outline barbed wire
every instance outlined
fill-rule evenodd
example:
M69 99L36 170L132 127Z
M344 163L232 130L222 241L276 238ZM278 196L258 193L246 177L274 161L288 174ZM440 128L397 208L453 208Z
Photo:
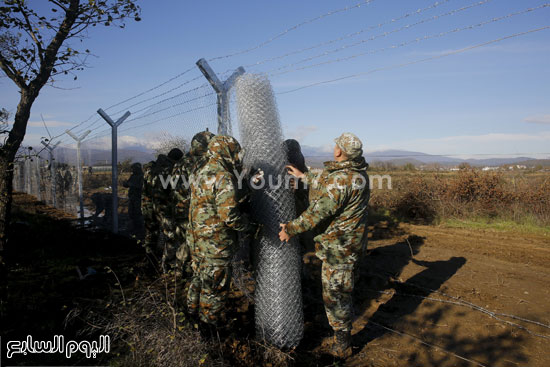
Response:
M185 114L199 110L205 109L209 107L215 106L218 104L216 103L213 103L202 106L201 106L194 108L165 117L155 121L154 123L165 121L172 118L181 116ZM150 123L146 123L139 125L126 128L127 129L122 129L121 132L124 132L130 130L137 129L137 128L150 125Z
M142 100L113 113L115 115L125 112L131 108L150 101L166 95L174 91L179 89L188 84L192 82L204 78L200 75L195 78L189 80L179 85L164 92L149 98ZM145 107L141 110L144 110L150 107L163 102L166 100L172 99L189 93L197 90L203 88L210 86L210 83L205 83L197 87L187 90L167 99L163 100L151 105ZM137 113L138 111L133 112Z
M517 15L548 7L550 4L547 3L535 8L530 8L520 12L512 13L502 17L494 18L485 22L480 23L466 27L453 29L449 31L427 36L377 50L371 50L367 52L337 59L329 60L325 62L302 67L271 74L274 76L319 66L329 63L340 62L364 55L405 46L409 44L420 42L427 39L438 37L442 37L448 34L470 29ZM282 94L288 93L318 85L337 81L349 78L365 75L383 70L387 70L445 57L506 39L542 30L549 27L538 29L505 37L482 44L428 58L401 64L388 66L375 69L365 72L325 81L314 83L290 90L277 93ZM465 10L477 6L487 3L492 0L484 0L473 4L439 15L422 20L416 23L401 27L374 37L382 37L411 27L415 25ZM113 115L123 112L127 109L137 106L169 94L178 89L203 77L198 75L166 91L132 104L125 109L113 113ZM125 100L110 106L105 109L110 109L121 105L152 91L156 90L161 87L196 68L194 66L158 85ZM420 9L414 12L410 12L393 19L354 33L358 34L369 29L377 28L382 25L391 23L439 6L452 0L446 0L442 2L437 2L424 9ZM205 88L209 85L206 83L201 86L189 89L175 95L145 106L137 111L133 111L134 114L146 111L151 108L183 95L193 92L201 88ZM328 51L322 54L312 57L270 71L272 72L291 67L318 57L324 56L334 52L367 42L374 38L371 38L340 47L340 48ZM71 131L81 126L79 132L83 132L88 129L94 131L99 130L100 126L94 127L103 120L99 117L89 123L95 114L68 130ZM202 96L169 106L160 110L143 115L128 121L129 122L138 120L183 104L189 103L213 94L209 93ZM320 44L330 44L341 38L327 41ZM64 135L64 133L51 138L55 140ZM299 24L307 24L307 21ZM352 34L343 37L351 37ZM371 1L366 1L362 3L368 3ZM338 10L342 11L348 7ZM67 139L61 139L62 142ZM359 4L354 5L356 8Z
M387 326L383 325L369 319L369 324L367 324L367 328L371 324L384 329L393 333L411 338L421 343L422 344L450 355L465 361L476 365L482 367L490 367L479 362L459 355L442 347L429 343L418 337L404 332L393 329Z
M506 317L529 323L540 326L545 328L550 329L550 325L545 324L537 321L524 318L515 315L491 311L478 305L472 303L459 298L448 294L441 291L424 287L414 283L406 283L414 287L442 295L449 298L457 301L478 310L479 311L484 313ZM404 282L399 282L402 284Z
M104 109L106 111L130 101L160 88L165 85L185 75L196 68L194 66L187 69L182 72L155 86L137 94L122 101L114 104ZM78 128L88 122L96 116L96 112L87 118L76 125L66 130L72 131ZM180 86L187 84L192 81L197 80L200 76L180 84ZM103 119L99 118L95 119L90 126L94 125ZM66 133L64 132L56 136L51 139L56 139L64 135ZM85 126L78 132L82 132L90 128L89 126Z
M263 47L267 45L289 33L297 29L306 25L330 16L343 12L358 8L364 5L368 5L376 0L364 0L357 4L334 10L320 15L305 21L301 22L262 42L252 47L221 56L219 56L208 59L208 61L213 61L233 57L239 55L245 54Z
M249 68L277 60L325 46L350 38L375 29L381 28L386 25L394 23L399 21L435 8L453 0L446 0L444 1L439 1L425 8L410 12L396 18L392 18L391 20L374 25L369 27L331 40L319 43L315 45L306 47L280 55L261 60L244 66L245 68ZM469 6L464 7L436 17L438 18L456 13L473 7L482 5L493 0L484 0ZM384 33L384 35L395 33L406 28L410 28L413 26L422 23L417 23L405 26L389 32ZM422 22L426 22L433 19L434 17L426 19Z
M387 47L379 50L372 50L367 53L371 53L403 46L412 43L416 43L420 41L436 37L442 37L448 34L470 29L518 15L546 7L550 4L545 4L535 8L530 8L523 11L511 13L505 16L494 18L490 20L473 25L461 28L457 28L446 32L441 32L437 34L420 38L394 46ZM128 122L134 121L143 118L165 111L171 108L197 100L215 94L212 92L199 97L180 103L172 105L162 109L127 121ZM136 111L138 113L146 110L154 106L188 93L209 86L206 83L200 86L183 92L177 95L160 101ZM324 63L316 64L279 73L271 74L274 75L281 75L292 71L296 71L328 63L344 60L358 56L359 55L354 55L347 58L328 61ZM463 7L444 14L452 14L469 7ZM177 89L177 87L171 90L161 94L162 95L166 95L171 91ZM101 120L99 118L87 128L100 121ZM143 101L147 101L158 97L156 96ZM144 102L142 101L131 106L134 106ZM405 26L398 29L404 29L409 26ZM485 2L479 2L478 5ZM433 17L427 19L435 19ZM193 79L198 80L198 77ZM122 109L119 113L123 112Z
M457 50L447 52L434 56L408 62L375 68L368 71L352 74L337 78L317 82L305 85L300 87L285 91L276 93L277 94L286 94L309 88L320 85L327 84L348 79L364 76L382 71L395 69L443 58L462 53L475 49L483 47L506 40L545 30L550 28L550 26L547 26L538 28L502 37L492 40Z
M522 325L505 320L499 317L497 313L488 310L480 306L470 303L467 304L460 301L452 301L446 300L414 294L405 293L396 291L393 292L370 289L370 290L381 294L392 295L390 296L396 295L406 297L411 297L418 298L430 301L459 306L466 307L478 311L487 315L494 319L499 321L510 326L520 329L534 336L539 337L545 339L550 339L549 335L540 334L532 331ZM549 328L545 325L531 320L523 319L517 316L511 315L506 315L506 317L513 317L521 320L527 322L540 325Z
M111 114L115 116L127 111L131 108L155 99L166 95L192 82L202 78L202 75L199 76L188 80L164 92L154 96L135 103L121 110L111 113ZM77 132L74 133L77 135L91 128L103 120L100 116L90 124L86 126L84 126ZM197 90L206 86L208 86L208 82L198 87L187 90L176 95L171 98L175 98ZM135 114L143 111L153 106L161 103L166 100L163 100L147 106L137 111L130 111ZM68 130L71 131L71 129Z
M127 102L144 95L161 87L171 82L172 81L177 79L184 75L185 75L193 70L195 70L195 66L194 66L190 68L189 68L165 81L149 89L137 94L122 101L114 104L104 109L106 111L123 104Z
M268 71L271 76L281 75L333 63L347 61L359 57L373 54L402 47L432 39L446 36L451 34L473 29L504 20L516 16L547 8L550 4L547 3L537 7L531 8L521 11L511 13L500 17L496 17L486 21L463 27L451 29L451 30L421 37L408 41L378 49L367 51L341 58L334 59L319 63L296 68L278 73L275 72L281 70L334 53L342 51L350 47L357 46L381 37L385 37L392 32L387 32L346 46L328 51L322 54L317 55ZM397 29L400 30L407 29L408 26ZM422 21L414 24L422 24ZM434 17L429 19L436 19Z
M168 120L168 119L184 115L185 114L210 107L216 106L218 103L211 103L206 105L194 108L181 112L156 120L153 122L148 122L143 124L127 127L119 130L120 133L124 132L157 123ZM111 128L107 128L90 137L87 141L96 139L100 137L109 135L111 132ZM209 95L215 94L214 92ZM133 119L136 120L138 119Z
M209 86L206 82L205 84L182 92L170 97L146 106L135 111L130 111L134 114L138 114L151 108L173 99L183 96L183 95L191 93ZM84 128L82 131L89 129L93 126L104 119L98 118L90 125ZM176 87L169 91L160 95L155 96L151 98L147 99L147 101L150 100L155 99L163 95L165 95L174 90L178 88ZM179 104L172 105L172 107L178 106L190 102L199 98L195 98ZM113 115L118 115L128 110L124 109L113 113ZM129 108L133 107L145 102L146 100L137 103L133 105L128 107ZM200 97L201 98L214 94L213 92L212 92ZM133 121L134 120L129 120L126 122Z
M293 31L294 30L324 18L343 12L358 8L364 5L366 5L376 0L365 0L356 4L342 8L336 9L307 20L301 22L262 42L256 46L229 54L215 57L208 60L211 61L228 58L250 52L260 48ZM174 76L165 81L154 86L144 91L111 105L104 109L106 111L140 97L146 94L156 90L196 69L196 65L193 66ZM91 120L95 115L95 113L89 117L68 130L71 131L81 126ZM58 138L66 134L63 133L53 138ZM192 79L191 81L199 79L201 75ZM95 124L102 119L97 119L92 123ZM188 84L189 81L185 81L183 85ZM156 96L148 100L159 97ZM89 129L89 127L85 127L85 129Z
M210 92L205 94L185 101L180 103L174 104L164 108L136 117L132 119L127 120L126 123L128 123L152 116L159 113L173 108L179 106L195 101L202 99L206 97L215 95L217 93L213 92Z

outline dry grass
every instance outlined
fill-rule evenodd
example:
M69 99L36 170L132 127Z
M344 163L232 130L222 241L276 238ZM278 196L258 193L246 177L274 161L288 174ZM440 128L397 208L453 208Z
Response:
M371 201L371 207L375 210L387 209L394 215L401 219L414 221L433 222L437 220L481 218L507 220L519 223L527 223L543 226L550 226L550 177L546 175L522 176L510 176L503 173L483 172L472 170L466 170L453 175L432 173L421 173L393 176L393 190L373 190Z
M90 327L83 330L84 333L98 333L110 336L114 344L114 354L118 356L108 361L110 365L119 366L157 366L161 367L182 366L216 366L223 365L220 348L211 340L203 338L200 334L186 318L184 312L178 311L177 300L178 287L182 285L171 276L162 276L147 284L136 285L131 289L126 290L127 294L121 289L107 301L103 301L92 306L87 304L86 309L74 309L67 318L68 322L76 318L83 320Z

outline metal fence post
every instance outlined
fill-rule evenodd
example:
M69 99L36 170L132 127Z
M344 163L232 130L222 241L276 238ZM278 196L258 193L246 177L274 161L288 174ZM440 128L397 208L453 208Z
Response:
M24 161L24 176L25 190L24 190L28 195L32 195L31 171L30 158L31 157L26 157Z
M41 189L41 178L40 167L41 169L40 160L40 156L37 155L36 160L36 191L37 189L36 194L37 200L40 201L42 200Z
M82 171L81 148L81 143L92 130L88 130L78 137L68 130L65 132L76 141L77 145L77 168L78 190L79 199L80 213L80 218L82 222L84 219L84 213L83 194Z
M245 73L245 69L242 67L237 68L235 72L224 82L220 80L204 58L202 58L195 63L212 86L217 95L218 132L219 135L229 135L231 130L230 124L229 107L229 98L228 93L235 81L237 77Z
M114 233L118 233L118 185L117 152L117 128L130 116L130 112L128 111L121 117L115 122L100 108L97 112L112 128L112 191L113 231Z
M51 190L52 199L52 203L53 207L57 207L56 192L56 185L55 166L53 154L53 152L59 144L61 142L58 142L54 145L52 146L45 142L46 141L41 141L41 142L49 152L50 164L51 179L50 179L52 187Z

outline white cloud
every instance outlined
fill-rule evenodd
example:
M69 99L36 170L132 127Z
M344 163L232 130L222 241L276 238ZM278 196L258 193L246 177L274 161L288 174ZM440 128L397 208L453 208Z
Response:
M155 149L161 140L159 138L145 137L139 137L127 135L118 136L118 149L135 148L140 148L144 149L151 150ZM87 148L96 149L111 149L111 136L104 136L99 138L87 141L84 143Z
M45 123L48 128L61 127L69 127L75 125L72 123L67 122L52 120L45 120ZM42 121L29 121L27 125L29 127L44 127L44 122ZM13 121L11 121L7 123L10 125L13 125Z
M524 122L530 123L543 124L550 124L550 114L546 115L540 115L529 117L524 119Z
M313 125L309 125L305 126L304 125L294 128L296 129L290 130L287 134L289 138L295 139L299 141L303 141L306 137L319 130L318 126Z

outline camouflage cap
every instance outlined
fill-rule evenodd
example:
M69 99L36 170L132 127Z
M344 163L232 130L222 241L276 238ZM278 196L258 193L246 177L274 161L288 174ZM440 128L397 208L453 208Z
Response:
M335 141L339 148L351 159L357 158L363 154L363 145L361 141L355 134L351 133L344 133L339 137Z
M240 165L241 147L239 143L234 137L228 136L219 135L213 137L210 142L208 146L208 153L210 157L214 159L222 162L226 167L228 169L232 170Z
M207 151L208 144L215 135L208 131L204 131L198 133L192 138L190 152L189 150L190 155L195 156L203 156Z

